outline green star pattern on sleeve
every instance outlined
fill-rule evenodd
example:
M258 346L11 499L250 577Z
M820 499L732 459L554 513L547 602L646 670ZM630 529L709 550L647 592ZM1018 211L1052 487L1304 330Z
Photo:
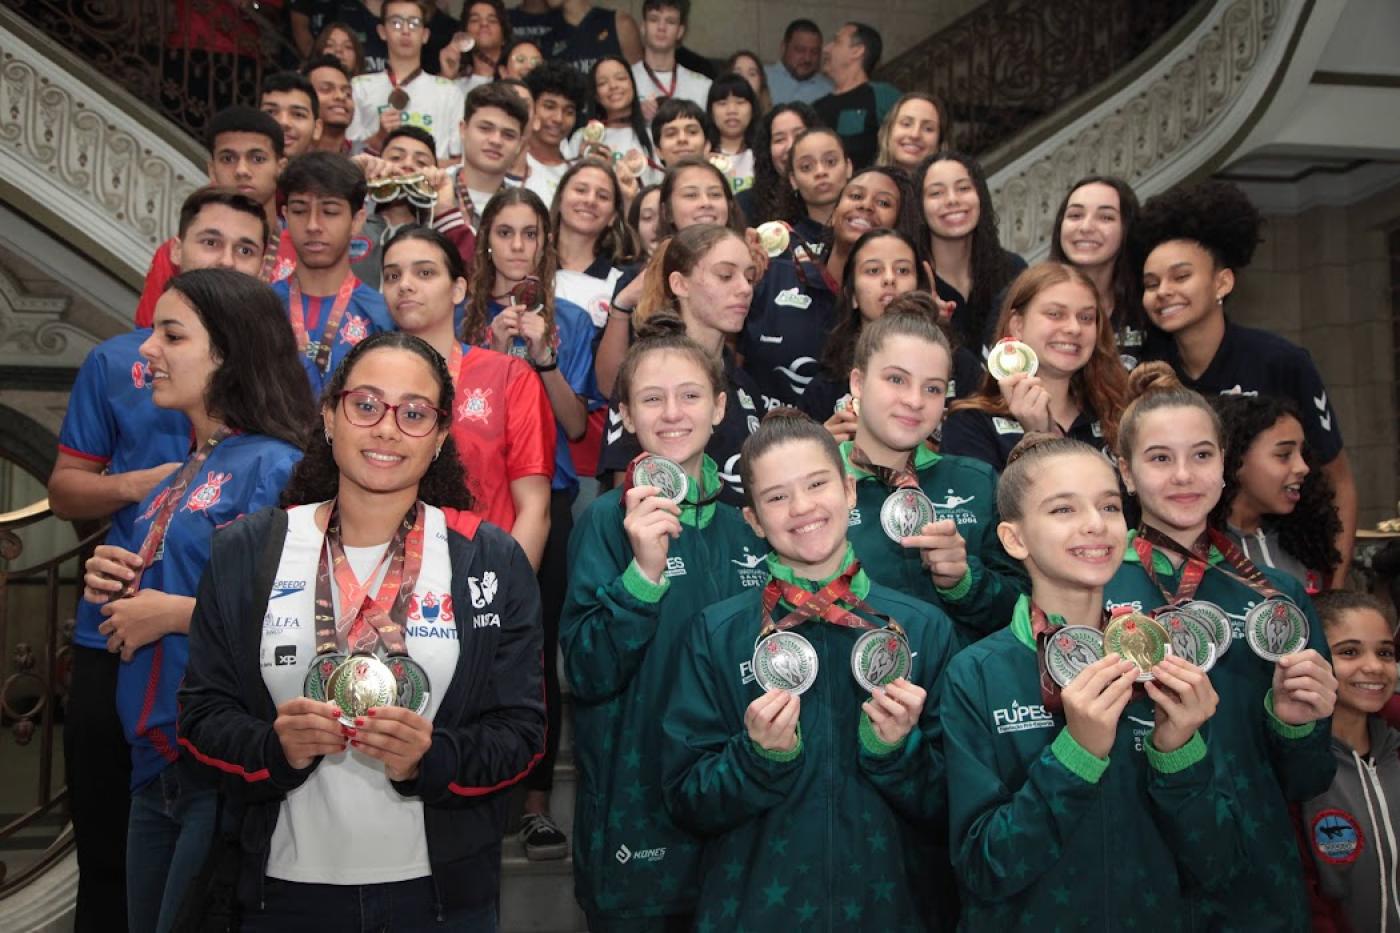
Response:
M766 899L765 907L771 907L783 904L785 902L787 893L790 889L790 885L783 885L776 876L763 890Z

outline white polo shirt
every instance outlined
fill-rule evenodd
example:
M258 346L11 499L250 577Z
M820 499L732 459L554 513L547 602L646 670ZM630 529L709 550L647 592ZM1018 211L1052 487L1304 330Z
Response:
M409 107L403 111L402 125L417 126L433 134L438 161L461 156L460 129L464 111L464 97L453 81L422 72L410 82L401 86L409 95ZM378 131L380 110L387 108L390 95L394 88L386 71L356 76L351 83L356 111L346 135L355 152L363 151L365 142Z

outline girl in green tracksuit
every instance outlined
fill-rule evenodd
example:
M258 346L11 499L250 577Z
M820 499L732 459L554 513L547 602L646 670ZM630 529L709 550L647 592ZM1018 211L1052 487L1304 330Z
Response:
M662 312L644 324L618 372L617 390L626 427L635 433L645 453L666 458L684 470L686 491L679 502L665 497L657 486L639 484L611 491L590 505L572 534L569 548L570 582L560 627L566 674L574 696L575 746L579 772L574 838L575 892L593 931L688 930L698 891L699 840L671 822L662 800L660 776L660 708L671 687L675 655L697 608L764 584L763 548L734 507L717 501L720 483L716 466L704 452L713 428L724 417L726 383L720 359L686 337L682 321Z
M941 610L870 581L846 539L846 527L855 492L834 439L821 425L787 408L772 412L743 445L744 516L769 546L764 585L706 609L689 627L664 716L663 768L667 803L677 820L707 837L695 923L697 931L850 930L914 931L949 927L936 915L952 903L942 890L950 873L937 857L945 820L945 785L937 685L955 644L950 621Z
M856 344L850 387L856 412L856 437L840 445L848 473L856 479L857 504L851 515L850 539L865 568L880 582L944 609L956 624L962 643L969 643L1005 625L1027 581L1006 554L995 533L999 520L995 506L996 472L981 460L935 453L924 444L942 420L952 361L948 339L936 322L931 298L917 292L896 297L883 317L864 328ZM894 490L906 484L918 487L933 504L933 523L897 541L886 531L882 508Z
M1113 651L1086 666L1061 689L1046 673L1046 659L1056 647L1073 645L1066 624L1099 630L1104 622L1102 592L1122 558L1127 534L1117 479L1102 454L1078 440L1031 434L1014 449L998 484L999 534L1008 554L1025 562L1032 591L1018 603L1009 626L959 653L945 677L942 711L947 756L953 864L963 892L964 930L1192 930L1197 891L1228 884L1240 850L1236 804L1209 754L1202 729L1216 708L1210 677L1183 659L1168 655L1155 667L1142 695L1133 688L1140 669Z
M1271 568L1255 568L1227 536L1207 524L1222 492L1223 458L1221 425L1215 411L1199 394L1184 388L1165 363L1148 363L1129 374L1130 402L1119 423L1120 468L1126 487L1139 498L1142 524L1131 536L1127 558L1104 591L1110 606L1128 605L1146 611L1189 599L1213 603L1229 617L1232 639L1210 674L1219 696L1219 709L1212 721L1212 755L1230 779L1244 829L1244 850L1236 865L1236 884L1205 895L1199 905L1210 930L1305 931L1310 928L1307 895L1288 806L1327 791L1335 771L1328 720L1337 694L1322 628L1300 581ZM1305 646L1274 663L1254 653L1247 637L1248 612L1273 594L1294 603L1310 628Z

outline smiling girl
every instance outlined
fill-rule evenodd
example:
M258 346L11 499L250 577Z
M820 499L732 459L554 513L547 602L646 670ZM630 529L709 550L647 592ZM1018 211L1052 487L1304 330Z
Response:
M956 623L964 644L1005 625L1023 588L1021 572L1007 556L996 537L995 472L978 460L932 452L924 443L940 423L952 367L952 350L945 334L931 315L904 312L894 303L889 313L865 327L857 340L849 386L857 416L854 439L840 445L848 471L856 480L857 502L849 534L856 553L879 581L943 609ZM897 525L906 512L889 507L903 489L918 489L932 508L904 527Z
M648 131L630 67L623 58L609 55L598 60L592 67L589 84L592 90L588 118L605 123L605 129L601 143L589 143L582 137L586 126L581 126L570 139L567 154L572 157L583 155L596 155L609 160L618 152L624 157L635 149L649 161L654 159L654 147Z
M1326 475L1311 469L1301 417L1290 401L1271 397L1222 395L1211 400L1221 418L1225 439L1225 487L1214 518L1246 556L1261 566L1277 568L1299 580L1312 595L1329 588L1333 570L1341 558L1333 543L1341 526Z
M1338 770L1329 791L1309 801L1302 807L1302 831L1314 868L1312 899L1314 930L1387 930L1400 928L1400 896L1395 889L1395 874L1400 852L1392 827L1400 822L1400 733L1386 724L1379 711L1395 694L1397 682L1397 653L1393 625L1381 603L1368 594L1339 590L1327 594L1317 600L1338 681L1337 703L1332 718L1332 751Z
M1086 929L1144 928L1190 930L1200 889L1227 885L1240 852L1231 793L1208 754L1205 726L1216 711L1217 698L1208 675L1183 659L1168 655L1153 668L1143 696L1134 689L1138 667L1113 651L1085 665L1062 688L1046 671L1062 669L1051 654L1078 643L1093 644L1107 621L1103 593L1124 555L1126 532L1117 477L1098 450L1073 439L1030 434L1015 448L998 485L999 535L1009 555L1024 562L1032 591L1018 601L1009 626L959 653L948 670L942 712L946 735L953 865L963 892L962 924L969 929L1039 930L1059 920Z
M757 96L748 80L732 72L721 76L711 84L707 100L707 110L712 130L709 142L712 151L725 157L730 165L727 174L736 193L750 188L754 182L754 155L753 146L758 115Z
M895 166L911 174L915 173L923 160L942 148L942 141L951 135L951 127L947 118L947 108L937 99L926 92L908 92L898 100L886 117L880 129L878 165Z
M1023 259L1000 246L997 219L983 169L974 158L954 152L939 152L927 158L912 176L923 207L919 241L936 271L935 285L939 299L954 302L952 321L960 345L975 348L990 342L988 332L1007 286L1026 265Z
M218 799L206 777L180 760L177 691L185 673L196 590L211 556L211 541L217 529L248 513L274 505L297 460L314 408L294 340L277 296L254 278L230 270L205 269L175 276L155 306L154 330L139 349L151 378L151 400L157 407L183 412L193 429L189 458L148 493L126 537L111 535L86 563L83 599L101 606L108 651L122 655L115 703L131 749L131 805L127 838L127 922L132 930L171 930L188 885L195 879L217 823Z
M950 906L938 893L947 871L930 851L928 837L946 816L938 683L953 649L952 625L941 611L870 581L845 536L855 491L833 438L819 424L787 408L770 413L744 447L745 519L770 547L765 585L708 608L689 627L663 719L666 741L662 748L666 801L677 822L709 838L696 913L698 925L759 928L779 915L803 929L840 929L855 923L874 929L922 929Z
M1136 227L1140 209L1135 193L1127 183L1115 177L1092 175L1081 179L1072 186L1058 210L1053 229L1059 232L1051 241L1049 257L1052 261L1070 264L1080 269L1093 281L1113 327L1123 368L1131 370L1142 360L1146 335L1146 318L1142 308L1142 262Z
M998 381L988 371L975 395L955 404L943 425L942 451L982 459L999 472L1005 467L1010 452L1027 432L1058 433L1111 452L1116 434L1116 417L1124 403L1126 377L1117 355L1112 329L1092 282L1074 267L1056 263L1040 263L1020 274L1010 287L995 332L998 338L1022 341L1035 352L1039 366L1034 374L1016 373Z
M307 453L284 492L285 509L265 509L219 533L192 622L190 667L180 694L180 742L240 810L238 895L243 931L284 931L309 910L340 930L384 924L376 905L391 904L395 929L441 926L466 933L495 932L506 793L540 757L544 742L539 595L525 554L504 531L480 521L452 530L446 512L474 505L448 429L453 386L443 358L419 338L389 332L368 338L351 351L328 385ZM372 698L321 679L327 669L382 677Z
M558 262L555 283L556 296L584 308L598 332L604 327L615 286L622 275L622 265L634 251L625 220L625 207L622 189L610 164L587 157L578 161L561 178L551 210L551 220Z
M1328 749L1327 722L1336 698L1336 680L1326 658L1322 628L1300 583L1277 570L1257 567L1223 534L1207 523L1224 484L1221 428L1216 414L1200 395L1183 387L1164 363L1141 365L1129 375L1131 401L1121 417L1118 437L1120 474L1142 508L1141 526L1129 535L1130 551L1104 593L1109 605L1152 611L1187 603L1187 612L1204 611L1219 657L1210 674L1221 704L1212 724L1217 740L1211 752L1236 782L1240 818L1248 827L1240 860L1222 868L1235 870L1236 884L1201 897L1203 919L1214 928L1307 930L1307 901L1287 809L1326 790L1335 766Z
M750 223L756 225L782 218L788 174L788 155L797 136L820 123L820 119L809 103L793 101L780 104L765 112L758 124L753 143L754 159L754 186L739 194L739 202Z
M659 765L662 737L655 704L670 691L670 674L696 607L716 603L762 582L761 548L734 506L716 501L721 487L717 465L705 452L715 426L724 420L727 381L718 357L685 335L685 324L669 312L659 312L644 324L619 373L618 390L624 424L634 433L645 458L664 458L685 474L681 490L665 490L637 481L605 494L588 507L570 541L572 571L561 629L565 668L572 689L580 783L574 838L577 890L593 931L622 928L623 918L675 924L691 915L698 888L700 841L671 821L662 798ZM619 847L644 838L649 849L664 848L668 891L660 899L648 864L614 859Z

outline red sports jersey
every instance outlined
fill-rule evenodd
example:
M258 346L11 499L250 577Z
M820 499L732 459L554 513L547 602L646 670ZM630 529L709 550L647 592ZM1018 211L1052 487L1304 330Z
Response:
M163 243L156 249L146 276L142 292L135 315L135 328L152 328L155 305L165 290L169 280L182 270L172 261L172 246L176 238L171 238ZM290 236L284 228L280 234L275 251L269 250L265 256L261 278L270 284L286 279L295 268L296 256Z
M468 478L468 485L476 503L474 511L484 519L510 532L517 512L510 492L511 481L533 475L553 477L556 437L554 416L542 381L522 359L482 348L463 346L464 354L454 381L455 391L452 434Z

